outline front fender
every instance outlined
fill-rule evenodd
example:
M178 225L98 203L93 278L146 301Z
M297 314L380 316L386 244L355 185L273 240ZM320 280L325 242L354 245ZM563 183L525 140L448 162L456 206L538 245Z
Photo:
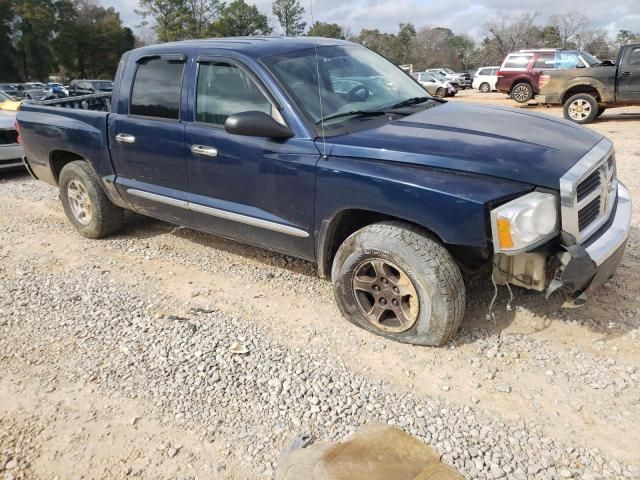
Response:
M594 88L598 93L602 102L607 103L615 101L615 88L614 84L608 85L604 82L596 78L587 76L580 77L577 77L570 80L566 84L563 92L561 98L566 99L568 94L570 94L571 90L577 87L583 88L588 87Z
M316 232L323 230L323 223L332 222L345 210L361 210L411 222L431 231L445 244L475 247L488 247L491 235L488 223L488 211L490 206L534 189L533 185L488 176L408 164L353 158L331 158L320 161L317 167L316 202Z

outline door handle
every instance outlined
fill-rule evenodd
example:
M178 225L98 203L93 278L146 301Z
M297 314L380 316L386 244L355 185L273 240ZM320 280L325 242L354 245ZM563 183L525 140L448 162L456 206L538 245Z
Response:
M191 148L191 152L197 155L200 155L212 157L217 157L218 153L218 151L216 148L207 146L199 145L192 145Z
M621 75L626 76L630 76L631 74L631 72L629 71L625 72L621 72Z
M135 138L133 135L120 133L115 136L116 141L120 143L126 143L131 144L135 143Z

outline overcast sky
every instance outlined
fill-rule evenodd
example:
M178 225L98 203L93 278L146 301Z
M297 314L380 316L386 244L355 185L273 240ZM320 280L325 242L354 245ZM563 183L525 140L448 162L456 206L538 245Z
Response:
M362 28L377 28L382 31L393 33L397 31L397 27L400 22L410 22L417 26L449 27L456 33L468 33L477 38L484 36L484 25L489 19L501 16L515 16L525 12L541 11L543 21L554 14L575 10L582 12L591 19L592 27L612 32L622 28L640 32L640 0L534 0L527 2L515 0L477 0L470 2L451 0L313 0L314 20L338 23L352 33L356 33ZM133 28L141 22L133 10L138 7L138 0L99 0L104 6L112 6L119 10L124 23ZM277 34L281 31L271 13L271 0L244 0L258 6L261 12L269 16ZM306 10L307 22L311 24L310 11L311 0L301 0L301 4Z

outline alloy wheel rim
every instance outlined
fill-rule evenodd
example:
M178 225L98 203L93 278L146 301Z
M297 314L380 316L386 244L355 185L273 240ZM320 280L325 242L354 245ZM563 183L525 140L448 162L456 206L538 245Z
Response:
M72 214L77 221L83 225L87 225L91 222L93 215L93 206L87 190L80 181L73 179L67 185L67 196Z
M513 96L518 100L522 101L526 100L529 94L528 88L526 86L520 85L514 89Z
M383 259L375 258L364 261L355 269L352 281L353 290L358 308L368 321L375 327L383 331L396 333L403 332L411 328L416 323L420 310L420 304L416 288L407 274L395 264Z
M583 99L577 99L572 102L569 107L569 115L572 119L577 120L583 120L591 114L592 110L590 103Z

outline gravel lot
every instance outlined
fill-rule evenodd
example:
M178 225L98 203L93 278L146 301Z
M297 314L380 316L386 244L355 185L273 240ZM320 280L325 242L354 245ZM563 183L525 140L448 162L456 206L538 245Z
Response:
M397 425L429 443L469 479L640 478L640 282L638 213L634 217L630 243L617 274L580 310L563 309L560 295L546 303L538 294L516 289L512 310L506 309L508 295L501 289L495 321L484 319L492 292L490 284L480 283L470 291L468 309L459 338L446 348L435 349L396 344L363 332L342 319L333 301L330 283L318 279L311 264L132 214L120 235L96 242L78 237L67 223L54 189L19 173L0 175L0 479L148 478L207 479L271 478L280 452L293 435L308 431L321 439L340 440L365 422L380 421ZM619 176L640 199L640 110L613 109L591 126L616 142ZM500 94L461 93L454 101L476 101L516 106ZM525 107L560 116L560 110Z

